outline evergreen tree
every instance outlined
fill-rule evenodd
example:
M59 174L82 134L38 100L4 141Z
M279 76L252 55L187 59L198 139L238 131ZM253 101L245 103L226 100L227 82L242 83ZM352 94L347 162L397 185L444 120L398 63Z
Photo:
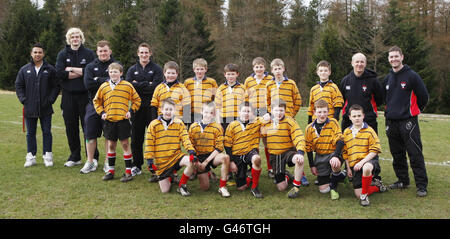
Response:
M14 83L20 67L31 61L30 54L32 45L37 42L40 30L40 22L39 13L37 7L27 0L10 1L10 12L1 27L0 46L0 66L0 88L9 90L14 89Z
M39 40L46 48L46 59L50 64L55 65L58 52L64 47L65 43L65 27L61 17L60 8L60 0L46 0L44 5L40 12L41 19L40 23L43 29L40 35Z

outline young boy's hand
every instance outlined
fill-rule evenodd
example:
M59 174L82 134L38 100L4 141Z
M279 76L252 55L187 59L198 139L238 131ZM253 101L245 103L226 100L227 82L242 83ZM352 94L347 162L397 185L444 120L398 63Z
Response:
M106 120L107 116L106 112L105 114L104 112L101 117L102 120Z

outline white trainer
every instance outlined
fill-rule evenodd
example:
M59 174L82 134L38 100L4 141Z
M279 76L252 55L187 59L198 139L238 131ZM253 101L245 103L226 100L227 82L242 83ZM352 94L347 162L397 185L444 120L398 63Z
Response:
M52 167L53 165L53 157L52 152L46 152L44 156L43 154L43 157L44 163L46 167Z
M222 196L223 197L229 197L231 196L229 192L226 187L220 187L218 190L218 191Z
M80 171L80 173L84 174L88 174L87 173L95 171L97 168L94 162L91 163L88 161L87 160L83 167Z
M24 167L29 167L35 165L36 165L36 157L34 155L33 156L31 152L28 152L26 156L26 161L24 165Z
M77 165L81 165L82 161L81 163L81 160L77 161L68 161L63 165L66 167L72 167Z

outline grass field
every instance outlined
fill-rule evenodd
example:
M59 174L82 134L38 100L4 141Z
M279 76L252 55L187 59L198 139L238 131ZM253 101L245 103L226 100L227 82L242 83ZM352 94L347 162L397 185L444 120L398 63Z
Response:
M67 219L92 218L149 218L153 219L170 218L184 219L189 218L201 219L206 218L261 219L292 219L315 218L319 219L368 218L395 218L446 219L450 218L450 181L448 176L450 172L450 157L448 153L450 140L450 117L420 116L420 124L429 180L428 196L424 198L417 198L412 173L410 169L411 187L405 190L387 192L370 196L371 206L363 208L353 194L352 186L340 184L339 189L341 197L338 201L331 201L328 194L320 194L315 185L303 187L299 199L288 199L285 192L278 192L272 181L267 176L263 155L263 166L259 187L265 197L261 200L253 198L249 191L239 192L234 187L229 189L232 196L226 199L221 197L217 192L218 182L213 184L208 192L201 192L197 181L190 181L188 185L193 195L187 198L180 197L173 186L169 195L160 193L158 185L147 181L151 174L146 170L129 183L121 183L118 179L124 170L121 150L118 151L118 159L116 165L117 179L107 182L101 181L103 161L96 172L85 175L79 173L81 166L66 169L63 165L69 154L65 130L60 108L60 97L54 105L53 126L53 150L55 167L45 168L42 159L42 134L38 128L38 164L30 168L23 167L26 150L25 134L22 130L22 107L14 94L1 93L0 98L0 151L3 155L0 161L0 171L2 175L0 182L0 218L63 218ZM381 164L383 181L388 184L396 181L384 129L384 117L379 117L380 138L382 145ZM306 125L306 113L303 107L298 120L303 130ZM315 181L307 165L306 175L311 184ZM99 140L99 150L104 158L104 139ZM219 169L214 170L219 176Z

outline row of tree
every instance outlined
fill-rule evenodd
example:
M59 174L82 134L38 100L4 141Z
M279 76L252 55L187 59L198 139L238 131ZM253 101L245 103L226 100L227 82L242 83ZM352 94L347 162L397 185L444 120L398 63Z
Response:
M161 65L170 60L176 61L181 67L180 78L184 79L193 75L192 62L196 57L203 57L209 62L208 73L219 82L223 81L223 65L232 62L240 66L241 81L252 72L252 59L260 55L269 62L275 58L281 58L286 62L287 76L297 82L303 98L307 101L310 88L318 79L315 73L315 64L322 59L332 63L332 78L336 83L352 70L350 62L353 53L362 52L368 57L368 67L378 72L381 80L390 70L387 58L387 49L394 44L403 48L406 63L421 75L431 95L427 112L450 113L450 104L445 104L450 100L449 37L448 26L450 2L443 0L331 0L327 1L311 0L307 5L301 0L95 0L46 0L43 7L38 7L35 0L0 0L3 7L0 11L0 88L13 90L15 77L19 67L30 60L29 53L31 44L40 40L47 48L47 61L54 64L57 53L65 46L65 33L68 28L74 26L80 27L85 33L87 46L93 50L97 41L106 39L111 42L114 57L122 62L127 68L136 62L136 46L143 41L152 44L154 60Z

